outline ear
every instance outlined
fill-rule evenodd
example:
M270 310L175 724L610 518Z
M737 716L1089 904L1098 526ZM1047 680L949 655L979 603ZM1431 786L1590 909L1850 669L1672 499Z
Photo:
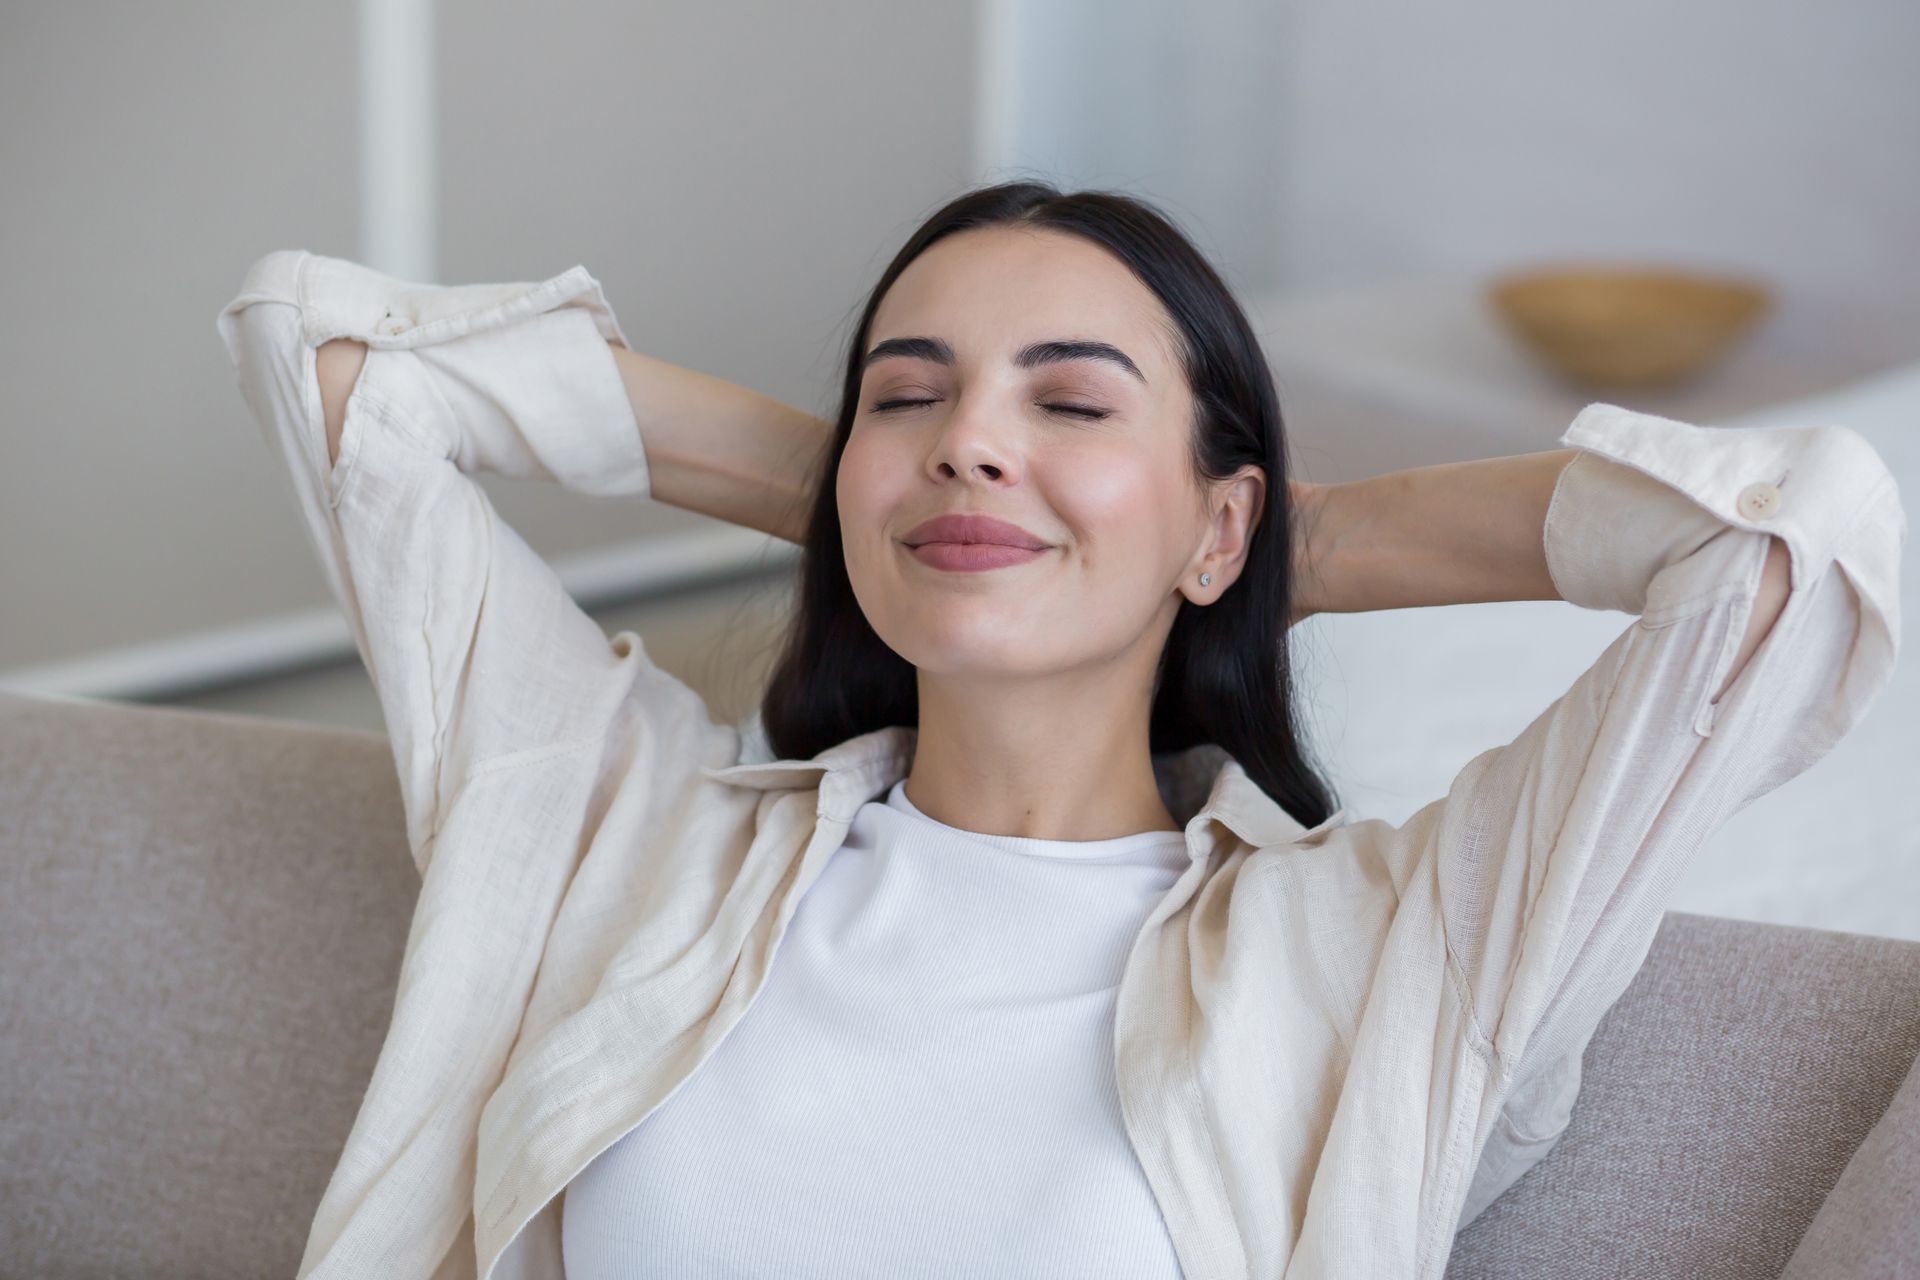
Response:
M1217 599L1238 577L1244 566L1254 530L1265 508L1267 478L1261 468L1250 464L1226 480L1216 482L1210 490L1214 511L1209 541L1191 569L1193 583L1201 572L1211 576L1209 586L1197 589L1202 603Z

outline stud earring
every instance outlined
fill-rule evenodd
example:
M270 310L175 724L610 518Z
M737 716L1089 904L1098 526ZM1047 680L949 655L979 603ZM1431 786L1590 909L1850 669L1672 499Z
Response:
M1200 585L1205 586L1209 585L1211 580L1211 575L1206 573L1202 573L1199 578Z

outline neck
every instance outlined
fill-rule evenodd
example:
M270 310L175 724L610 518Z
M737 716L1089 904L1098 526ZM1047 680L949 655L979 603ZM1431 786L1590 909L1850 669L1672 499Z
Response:
M1146 699L1113 699L1110 681L1081 695L1057 684L1043 692L998 682L992 689L966 688L921 676L918 724L913 761L905 783L908 800L931 818L960 829L989 834L1052 840L1101 840L1144 832L1182 830L1160 796L1149 748L1150 707Z

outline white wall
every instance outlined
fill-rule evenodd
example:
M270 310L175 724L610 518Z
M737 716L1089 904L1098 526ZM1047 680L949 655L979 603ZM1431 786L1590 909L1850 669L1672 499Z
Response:
M255 4L248 0L93 1L0 7L0 289L0 440L0 676L331 606L284 485L240 398L212 322L255 256L279 246L361 257L356 5ZM435 7L438 226L433 252L442 281L537 279L582 261L601 278L635 345L823 413L853 307L909 229L972 178L973 11L967 5L901 6L882 0L750 3L446 0ZM661 504L616 503L489 477L485 485L504 514L548 556L723 525Z
M1390 0L1287 0L1287 35L1271 66L1284 88L1279 273L1289 289L1318 289L1415 273L1497 269L1541 255L1649 255L1765 273L1787 289L1904 302L1920 290L1920 7L1905 0L1697 0L1679 5L1650 0L1578 5L1496 0L1466 5L1421 5Z
M322 582L266 462L264 440L243 435L244 411L212 319L233 292L251 256L277 245L350 246L354 234L352 24L321 8L204 0L188 5L92 0L84 4L7 4L0 15L0 300L0 669L105 648L314 598Z
M1434 272L1500 269L1537 256L1648 254L1765 272L1790 292L1919 299L1920 7L1903 0L1852 0L1820 7L1781 0L1424 6L1380 0L1003 0L904 6L885 0L749 3L445 0L435 8L435 262L441 280L530 279L582 262L600 276L636 345L824 414L854 306L904 236L931 209L996 166L1049 166L1065 184L1119 185L1155 199L1181 218L1238 287L1307 290ZM326 607L325 589L269 456L242 406L211 321L255 255L280 246L362 255L355 7L93 0L0 6L0 289L0 610L0 680L15 671ZM617 504L490 479L501 511L549 556L715 527L662 504ZM976 100L976 41L984 25L1001 39L992 101Z
M1849 0L1819 7L1800 0L1639 0L1579 5L1497 0L1458 6L1360 0L984 0L1001 101L982 104L986 160L1072 185L1117 185L1155 199L1181 219L1239 289L1304 293L1413 276L1492 272L1552 257L1665 260L1767 275L1786 293L1906 307L1920 292L1920 7L1905 0Z
M989 67L1000 102L987 104L984 158L998 179L1037 174L1065 187L1117 188L1150 199L1186 230L1236 290L1268 290L1279 284L1279 260L1285 88L1274 57L1287 40L1285 6L1268 0L991 0L985 7L993 17Z

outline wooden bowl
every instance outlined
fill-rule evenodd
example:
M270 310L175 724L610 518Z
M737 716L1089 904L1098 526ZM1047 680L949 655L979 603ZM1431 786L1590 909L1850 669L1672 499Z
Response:
M1488 295L1507 328L1533 353L1564 378L1587 387L1638 388L1671 384L1700 372L1717 360L1771 308L1770 290L1755 281L1678 271L1598 266L1532 269L1497 278Z

